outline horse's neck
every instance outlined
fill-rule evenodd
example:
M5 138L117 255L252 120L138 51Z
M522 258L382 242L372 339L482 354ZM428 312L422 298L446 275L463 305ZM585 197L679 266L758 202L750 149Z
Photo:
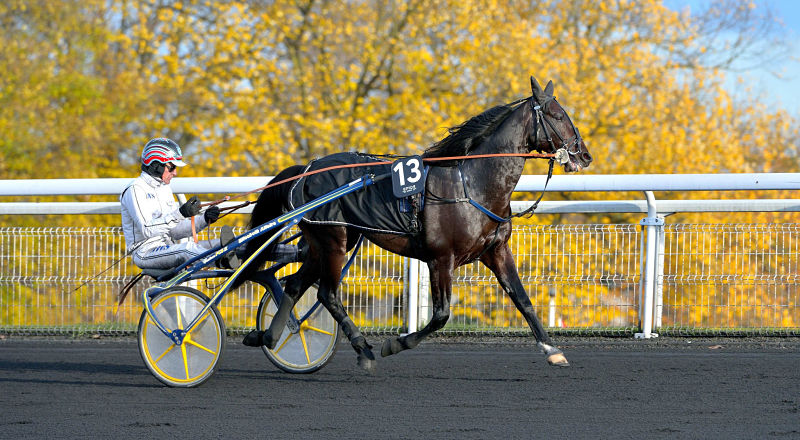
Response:
M476 181L471 185L477 188L484 188L488 199L502 198L504 204L509 201L513 190L520 178L525 164L525 159L520 157L498 157L489 159L478 159L466 161L465 168ZM477 148L470 153L471 155L484 154L515 154L524 153L527 135L525 128L530 125L529 114L523 111L512 115L494 135L487 139Z
M520 157L498 157L487 159L473 159L465 161L463 171L472 197L490 205L495 205L499 207L505 206L510 202L512 192L520 178L524 168L525 159ZM501 148L483 149L479 148L472 152L473 155L482 154L507 153L515 154L521 152L511 144Z

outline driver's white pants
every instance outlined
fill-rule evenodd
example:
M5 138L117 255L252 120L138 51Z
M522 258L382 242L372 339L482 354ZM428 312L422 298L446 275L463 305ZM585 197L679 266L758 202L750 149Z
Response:
M168 245L161 245L140 252L136 250L133 254L133 261L136 266L143 269L172 269L184 263L189 260L206 252L211 248L220 246L220 242L217 238L213 240L202 240L197 243L190 241Z
M202 240L197 243L191 241L169 245L161 245L142 251L135 251L133 254L133 261L136 266L142 269L170 269L175 268L189 260L206 252L210 249L220 247L221 243L219 239ZM277 244L267 258L273 261L285 259L293 261L298 261L298 249L296 245ZM241 246L234 250L238 253L244 252L244 246Z

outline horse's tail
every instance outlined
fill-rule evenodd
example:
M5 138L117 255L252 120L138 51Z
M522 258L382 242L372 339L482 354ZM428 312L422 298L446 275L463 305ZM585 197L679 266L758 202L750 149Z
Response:
M283 214L287 210L288 195L292 181L262 190L254 207L248 225L248 230L252 229ZM275 241L270 247L263 252L247 267L242 272L230 289L235 289L263 266L276 243ZM243 260L247 259L254 253L271 237L271 233L265 233L248 242L244 251ZM276 182L302 174L305 166L301 165L294 165L278 173L272 181Z

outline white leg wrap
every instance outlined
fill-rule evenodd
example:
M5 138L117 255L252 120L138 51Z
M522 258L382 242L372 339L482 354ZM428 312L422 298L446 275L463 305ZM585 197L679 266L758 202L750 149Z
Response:
M561 353L563 352L561 350L557 348L541 342L536 343L540 349L544 354L549 356L549 355Z

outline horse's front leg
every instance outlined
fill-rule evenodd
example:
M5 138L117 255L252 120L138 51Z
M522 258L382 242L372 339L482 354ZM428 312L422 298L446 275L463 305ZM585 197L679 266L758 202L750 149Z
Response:
M454 267L453 257L450 257L429 262L433 308L431 320L422 330L398 337L386 339L382 345L381 354L384 357L415 347L430 334L444 327L449 318L450 312L450 301L452 289L452 278Z
M505 241L497 245L482 256L481 261L494 273L503 289L509 296L528 323L532 330L538 346L545 354L550 365L567 367L569 364L562 351L552 345L549 336L536 315L531 302L520 280L513 255L508 245Z

